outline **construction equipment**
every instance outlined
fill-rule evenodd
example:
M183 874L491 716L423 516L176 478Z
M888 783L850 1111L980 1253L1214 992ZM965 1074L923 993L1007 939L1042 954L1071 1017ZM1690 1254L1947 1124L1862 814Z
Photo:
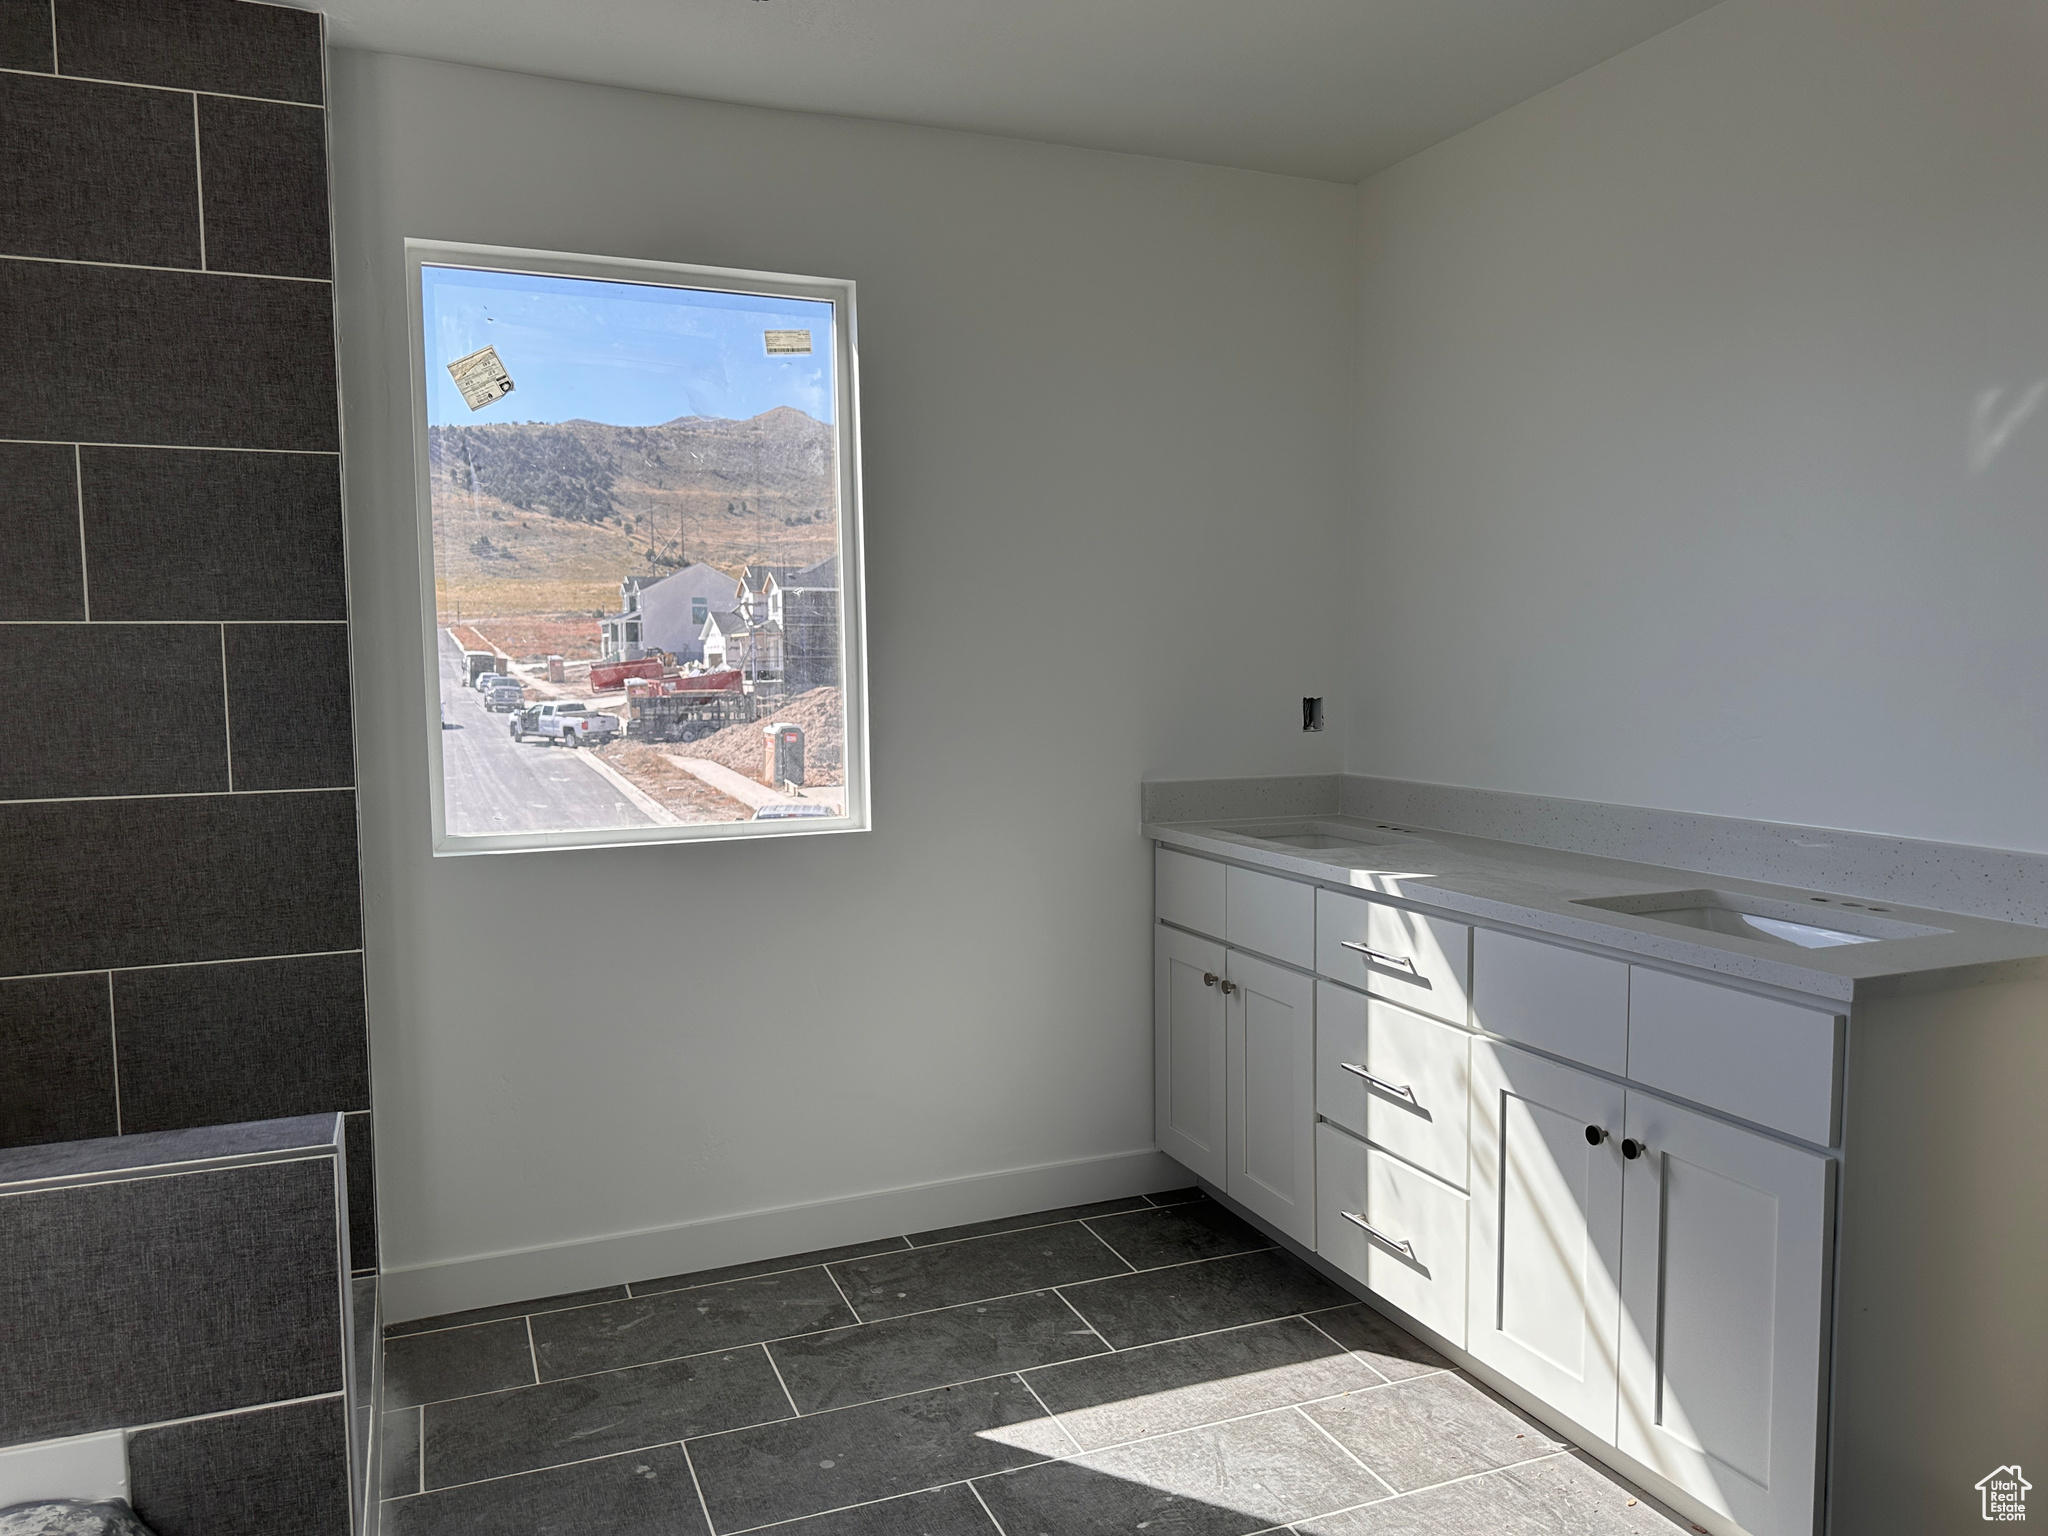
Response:
M695 741L729 725L751 722L758 717L755 696L746 689L743 674L736 667L697 674L684 674L628 684L627 737L650 741L681 742Z

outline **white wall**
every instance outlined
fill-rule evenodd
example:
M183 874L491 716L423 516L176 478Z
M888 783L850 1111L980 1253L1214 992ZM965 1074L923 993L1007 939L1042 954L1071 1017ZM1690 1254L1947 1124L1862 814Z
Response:
M1360 516L1345 767L1352 772L2048 851L2048 602L2048 400L2048 11L2035 0L1727 0L1720 6L1362 185Z
M933 131L719 105L345 52L334 60L334 149L372 1026L385 1262L414 1276L393 1310L491 1300L493 1288L631 1278L601 1269L662 1248L548 1246L985 1173L1104 1157L1102 1179L1132 1179L1150 1142L1149 851L1137 832L1141 778L1336 771L1338 738L1299 732L1298 696L1333 692L1340 548L1350 498L1356 194L1348 187ZM849 277L860 285L876 831L837 838L441 860L429 858L401 243L407 235ZM926 1207L899 1202L865 1216L776 1226L783 1250ZM472 1266L436 1291L417 1272L467 1257L536 1249L548 1263ZM738 1255L685 1234L666 1246L708 1262Z

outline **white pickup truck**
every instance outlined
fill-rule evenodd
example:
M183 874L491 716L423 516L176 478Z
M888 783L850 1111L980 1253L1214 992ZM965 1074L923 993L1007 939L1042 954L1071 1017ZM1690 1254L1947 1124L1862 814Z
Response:
M510 733L515 741L523 741L528 734L555 740L572 749L587 744L598 745L614 739L621 729L617 716L592 709L582 703L549 701L531 705L514 713L510 722Z

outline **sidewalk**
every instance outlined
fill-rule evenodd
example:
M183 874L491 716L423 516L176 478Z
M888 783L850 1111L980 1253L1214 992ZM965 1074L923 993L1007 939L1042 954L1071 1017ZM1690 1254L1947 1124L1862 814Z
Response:
M836 811L844 810L844 786L809 786L800 791L790 791L766 786L723 765L707 759L684 757L663 753L668 760L730 797L757 811L765 805L811 802L829 805Z

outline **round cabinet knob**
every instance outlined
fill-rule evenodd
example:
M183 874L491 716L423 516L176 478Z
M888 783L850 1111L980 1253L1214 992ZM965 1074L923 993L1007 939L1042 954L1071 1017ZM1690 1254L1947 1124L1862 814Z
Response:
M1585 1129L1585 1136L1589 1145L1597 1147L1607 1140L1609 1133L1597 1125L1588 1125Z
M1219 977L1214 973L1207 973L1205 972L1203 976L1204 985L1212 987L1218 983Z
M1649 1149L1646 1144L1633 1138L1624 1138L1620 1144L1621 1150L1625 1160L1636 1160L1646 1155Z
M1226 980L1221 983L1221 991L1227 995L1235 993L1238 989L1236 983Z

